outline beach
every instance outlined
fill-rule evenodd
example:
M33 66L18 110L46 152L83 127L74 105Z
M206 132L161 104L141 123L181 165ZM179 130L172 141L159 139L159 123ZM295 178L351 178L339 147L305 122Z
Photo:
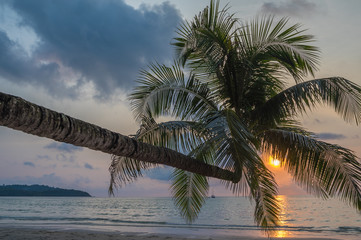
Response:
M1 197L0 202L0 240L41 239L74 239L98 240L115 239L123 240L166 239L170 240L189 239L211 239L216 240L251 239L268 239L262 230L255 225L253 218L253 208L247 198L239 197L219 197L212 199L208 199L199 216L192 224L188 223L181 217L171 198L90 198L72 197L68 198L54 197ZM356 240L361 239L361 216L352 209L337 201L323 201L310 197L293 197L279 196L284 208L281 214L281 226L272 233L273 239L325 239ZM337 212L333 209L343 209L342 212Z
M223 235L209 236L194 236L185 234L183 235L159 234L155 234L143 232L134 233L132 232L105 232L78 230L56 230L34 229L10 228L0 228L0 239L5 240L32 240L36 239L47 240L94 240L160 240L183 240L187 239L226 240L247 239L251 240L262 239L269 239L266 237L240 236L227 236ZM317 238L311 237L303 238L293 238L281 238L287 240L295 239L302 240L308 239L315 240L336 240L336 238ZM275 239L281 239L279 238L272 238Z

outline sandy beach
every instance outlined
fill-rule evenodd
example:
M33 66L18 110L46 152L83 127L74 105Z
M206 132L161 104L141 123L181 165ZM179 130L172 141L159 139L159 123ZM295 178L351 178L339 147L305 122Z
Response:
M220 235L214 236L195 236L187 235L155 234L143 232L133 233L135 232L103 232L84 230L57 230L35 229L9 228L0 228L0 239L5 240L32 240L36 239L47 240L84 240L82 239L91 240L160 240L182 240L189 239L212 240L226 240L247 239L251 240L262 239L269 239L266 237L238 236L224 236ZM297 238L291 237L293 238L281 238L288 240L294 239L303 240L307 239L318 240L337 240L334 238ZM279 238L271 238L274 239L281 239Z
M213 201L209 201L202 213L194 224L186 224L183 219L179 217L170 198L115 198L111 199L99 198L49 198L23 197L21 198L0 198L0 240L6 240L41 239L45 240L68 239L105 240L109 239L120 240L127 240L166 239L170 240L191 239L223 240L244 239L268 239L262 230L253 224L248 199L238 198L217 198ZM271 234L274 239L325 239L356 240L361 239L360 215L348 209L344 209L342 214L329 210L342 208L338 202L322 202L313 198L295 197L286 199L290 209L300 209L296 211L288 211L293 214L287 215L284 221L284 226L277 229ZM325 214L320 215L314 214L318 211Z

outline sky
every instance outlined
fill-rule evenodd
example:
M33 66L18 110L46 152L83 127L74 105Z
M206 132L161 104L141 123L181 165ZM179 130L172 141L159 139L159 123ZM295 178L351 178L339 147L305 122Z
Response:
M21 97L31 102L126 135L135 133L138 127L132 115L127 96L135 85L140 70L155 61L168 64L174 60L174 53L170 44L180 23L186 19L190 20L196 14L209 4L209 0L184 0L180 1L144 0L74 0L70 1L38 0L27 1L15 0L1 0L0 5L0 91ZM361 28L360 1L317 0L271 0L235 1L221 1L222 6L229 3L230 10L242 21L247 21L259 15L271 14L278 18L288 16L291 23L301 23L308 33L315 35L315 45L321 49L321 57L320 66L315 78L341 76L361 85ZM44 184L52 186L84 190L95 196L106 196L109 183L109 174L108 170L111 160L110 155L30 135L0 126L0 184ZM328 107L322 106L300 117L304 126L318 135L320 139L346 147L354 151L361 157L361 127L346 123ZM160 196L169 196L169 168L160 168L149 172L143 178L120 189L115 195L122 197ZM270 166L274 172L279 185L280 194L295 195L304 193L282 169ZM231 196L232 192L226 189L216 180L211 180L211 189L219 196Z

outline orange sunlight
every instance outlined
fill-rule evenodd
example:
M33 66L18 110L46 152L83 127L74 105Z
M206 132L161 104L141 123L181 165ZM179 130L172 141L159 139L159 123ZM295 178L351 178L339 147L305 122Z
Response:
M281 161L277 159L270 156L269 160L270 158L270 164L274 167L280 167L281 163Z
M308 194L303 190L296 184L295 183L292 176L288 173L287 169L285 169L286 165L280 160L270 154L266 154L263 156L264 162L267 167L274 175L276 181L278 185L279 193L279 194L284 195L303 195Z

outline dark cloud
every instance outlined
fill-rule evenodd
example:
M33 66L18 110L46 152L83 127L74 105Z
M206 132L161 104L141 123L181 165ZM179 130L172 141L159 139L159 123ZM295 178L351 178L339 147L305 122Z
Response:
M75 146L70 144L64 143L52 142L44 147L44 148L49 149L53 149L61 152L72 153L78 151L82 151L83 149L83 148Z
M316 134L317 137L324 140L336 140L345 139L346 137L346 136L342 134L328 133L320 133Z
M21 26L31 28L40 40L33 52L32 56L28 56L17 44L9 39L3 31L0 35L0 50L2 54L0 62L0 72L1 76L14 82L36 84L44 87L52 94L74 97L85 84L92 83L96 89L98 98L105 98L119 88L128 89L133 85L140 68L145 66L145 64L156 59L161 62L170 59L172 54L170 43L177 25L181 20L180 13L173 6L166 2L159 5L150 6L142 5L139 10L133 8L122 1L106 0L78 0L66 1L46 0L32 1L10 0L3 2L9 6L22 18Z
M94 169L93 166L87 163L85 163L84 166L86 168L92 170Z
M23 163L25 166L35 167L35 164L31 162L27 161Z
M60 67L58 63L54 62L43 62L35 56L31 57L25 51L19 44L11 40L6 33L0 30L0 76L3 78L16 83L21 84L33 85L46 88L53 96L66 96L74 98L78 95L75 87L65 87L64 82L61 81Z
M28 64L30 63L29 59L28 59L27 55L20 45L13 41L9 39L6 33L0 30L0 53L1 51L0 60L0 73L2 77L7 78L12 80L17 79L25 81L26 77L25 73L29 73L31 68ZM18 71L20 69L23 71Z
M261 11L268 14L269 13L277 15L288 16L296 16L300 17L305 16L309 16L316 12L317 10L317 5L314 3L310 1L306 0L292 0L288 1L285 1L277 3L271 2L264 2L261 8Z

